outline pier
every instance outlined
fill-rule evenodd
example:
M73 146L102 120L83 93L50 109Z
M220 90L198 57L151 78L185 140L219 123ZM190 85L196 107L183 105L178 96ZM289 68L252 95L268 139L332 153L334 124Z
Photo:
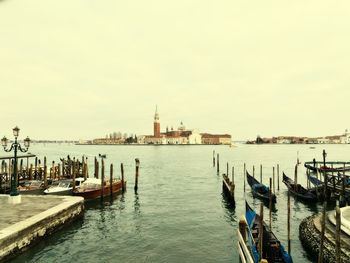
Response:
M51 234L58 229L82 216L84 211L84 199L80 197L62 196L38 196L30 195L21 197L21 203L15 205L8 203L9 195L0 195L1 212L0 223L0 262L3 262L15 256L28 247L34 244L46 236Z
M326 195L325 198L328 199L331 197L335 197L340 200L342 206L343 206L350 201L350 175L345 173L350 171L350 162L326 161L321 162L314 159L312 162L305 162L306 173L308 177L307 181L309 190L311 187L310 177L311 179L313 177L320 181L318 186L316 190L324 192ZM324 186L327 189L324 191Z
M322 215L321 214L318 214L307 217L301 223L299 227L299 237L305 249L315 258L319 255L320 241L321 241ZM334 210L327 213L325 225L324 241L323 250L323 262L336 262L336 223L335 212ZM350 262L350 207L345 207L340 209L341 211L341 224L340 243L341 251L340 255L341 259L341 262Z

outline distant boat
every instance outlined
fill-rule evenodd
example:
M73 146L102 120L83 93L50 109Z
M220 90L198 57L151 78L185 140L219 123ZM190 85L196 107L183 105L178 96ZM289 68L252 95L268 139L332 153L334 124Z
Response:
M248 261L244 258L243 253L239 253L241 258L242 262L251 262L252 259L254 263L259 263L259 238L260 232L263 232L263 240L262 253L261 257L266 260L270 263L284 262L285 263L291 263L293 262L292 258L285 249L284 247L264 221L262 221L263 230L260 229L260 225L261 217L251 208L246 201L246 208L245 219L247 223L246 233L247 239L245 245L245 249L242 249L239 241L238 248L241 252L246 251L250 251L250 256ZM240 236L240 240L243 240L242 236Z
M292 179L285 175L284 171L283 174L283 179L282 181L284 182L291 194L300 199L306 201L317 201L317 196L315 192L315 191L305 189L304 187L299 184L295 184L295 183Z
M84 199L95 199L101 197L102 191L103 188L103 196L109 196L111 192L110 183L109 181L105 181L103 187L101 187L101 181L100 179L92 178L87 178L87 180L82 183L81 186L73 191L73 195L80 196L84 197ZM114 179L112 183L112 194L119 193L122 189L122 181L118 179L118 180ZM124 182L124 187L126 184L126 182Z
M269 201L270 197L270 191L269 187L266 186L258 181L252 176L247 172L246 173L247 181L250 186L251 187L253 196L261 199L265 201ZM275 203L276 203L276 195L272 193L272 202Z

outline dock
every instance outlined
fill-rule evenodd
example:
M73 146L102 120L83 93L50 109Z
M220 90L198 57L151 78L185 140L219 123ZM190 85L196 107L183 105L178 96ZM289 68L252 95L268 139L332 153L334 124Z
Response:
M4 262L17 255L26 248L34 244L63 226L83 216L84 208L84 199L80 197L64 196L43 196L27 195L21 196L21 202L17 204L9 204L9 195L0 195L1 212L0 223L0 262Z
M299 227L299 237L305 249L316 259L319 252L320 241L322 214L317 214L312 216L305 218L301 223ZM325 238L324 243L323 262L336 262L336 227L335 212L334 210L327 213L325 225ZM350 206L346 206L348 207L341 208L341 232L340 236L341 250L341 262L350 262Z

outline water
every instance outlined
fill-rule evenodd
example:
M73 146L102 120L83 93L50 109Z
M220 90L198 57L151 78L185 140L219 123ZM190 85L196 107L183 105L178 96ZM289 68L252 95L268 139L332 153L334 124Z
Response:
M243 163L246 162L248 171L252 172L252 165L256 167L255 172L259 175L259 164L263 165L264 182L268 183L273 165L280 164L280 172L285 171L287 175L293 175L298 151L300 162L308 161L314 158L321 160L323 147L327 150L329 160L348 160L350 145L338 145L316 146L315 150L306 145L238 145L232 148L225 146L87 146L48 144L31 145L30 151L40 157L47 156L49 161L57 161L68 154L81 157L85 153L89 158L89 171L91 176L93 171L93 157L101 153L107 154L106 164L113 162L116 177L120 175L119 166L122 161L125 166L125 174L128 181L127 192L111 201L108 197L102 205L99 201L87 203L84 218L64 228L13 260L12 262L165 262L238 262L238 255L236 250L238 221L244 212L244 202L245 198L258 212L260 201L253 199L248 185L244 194L243 187ZM292 198L291 206L292 252L294 262L310 262L298 239L299 224L302 219L321 210L319 205L310 206L296 201ZM212 151L220 152L221 172L226 171L226 161L235 166L236 196L236 208L232 208L222 196L222 180L212 165ZM287 201L286 188L282 182L278 193L276 184L276 192L277 198L276 211L272 213L273 230L283 244L287 245ZM138 195L133 192L134 180L135 158L140 158L141 163ZM304 168L299 166L299 182L305 185ZM268 210L265 206L265 219L268 219Z

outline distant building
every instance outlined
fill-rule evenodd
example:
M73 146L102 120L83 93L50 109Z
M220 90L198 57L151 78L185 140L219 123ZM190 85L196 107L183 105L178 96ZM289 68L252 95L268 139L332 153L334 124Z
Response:
M317 141L318 144L329 144L330 142L330 140L326 138L318 138Z
M257 139L254 141L247 141L247 144L264 144L262 143L271 144L350 144L350 133L349 133L347 129L343 135L337 135L311 138L307 137L285 136L281 136L269 138L262 138L258 135Z
M225 134L214 134L202 133L202 144L212 144L217 145L222 144L227 145L231 145L232 142L231 135Z
M167 145L200 144L231 144L231 136L226 134L224 135L201 134L196 130L192 130L186 129L185 125L181 122L177 130L173 130L173 126L169 131L168 126L165 132L161 133L160 120L157 106L156 109L153 124L153 135L146 135L138 137L138 143L143 144L160 144Z
M344 134L341 136L340 137L340 143L345 144L350 144L350 131L349 133L347 129L346 129Z
M92 140L92 144L123 144L125 143L125 139L123 138L115 138L117 139L109 138L97 138Z

